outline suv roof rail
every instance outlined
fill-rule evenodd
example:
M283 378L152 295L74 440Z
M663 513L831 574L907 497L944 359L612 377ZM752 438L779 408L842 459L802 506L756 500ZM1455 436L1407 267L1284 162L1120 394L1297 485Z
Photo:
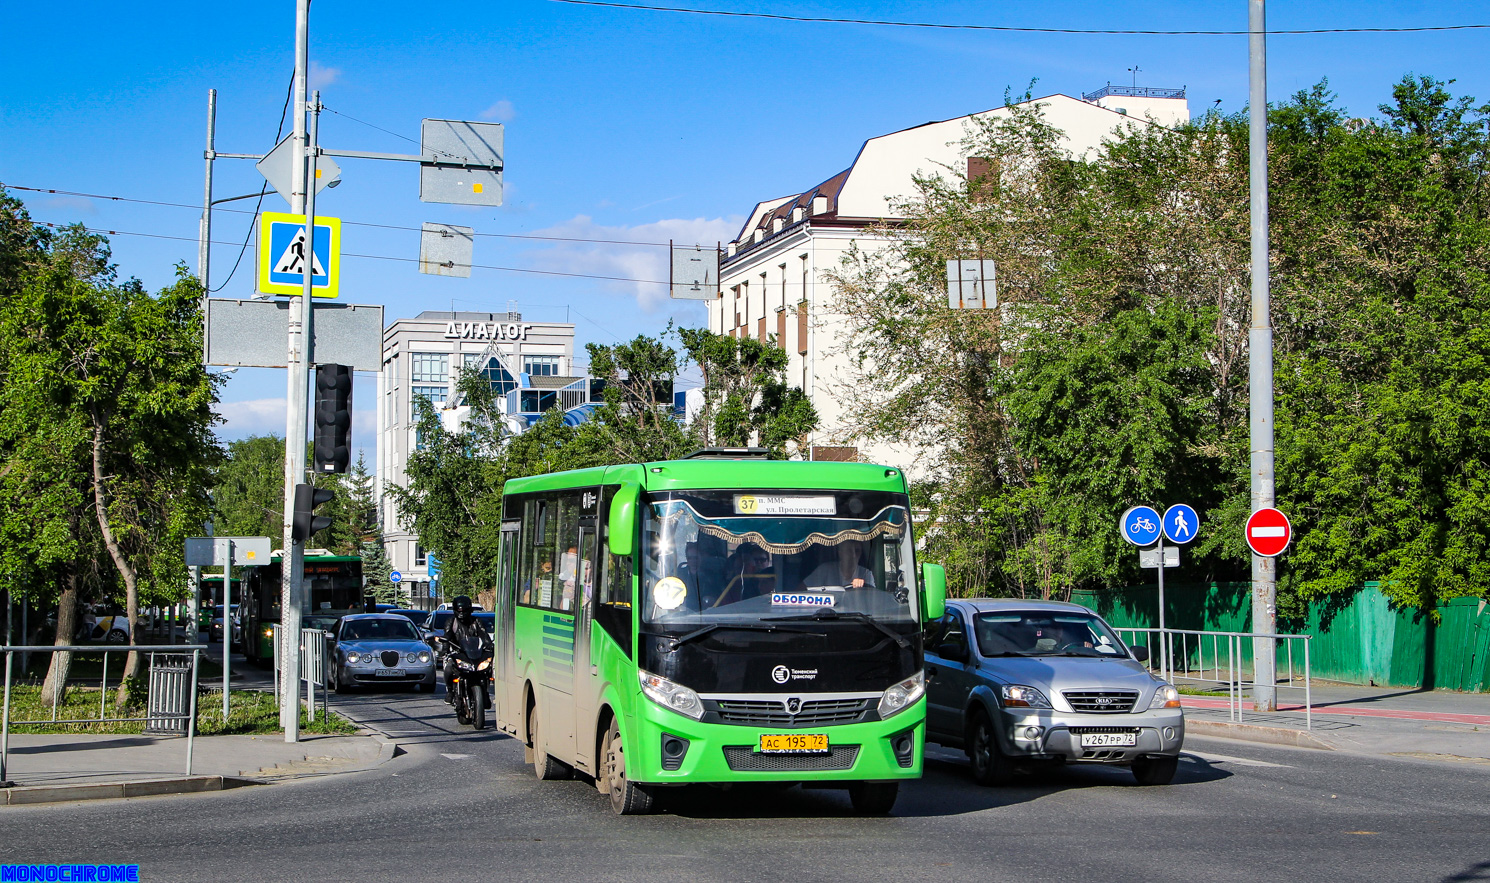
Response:
M763 447L704 447L682 456L682 460L701 459L768 459L770 453L768 449Z

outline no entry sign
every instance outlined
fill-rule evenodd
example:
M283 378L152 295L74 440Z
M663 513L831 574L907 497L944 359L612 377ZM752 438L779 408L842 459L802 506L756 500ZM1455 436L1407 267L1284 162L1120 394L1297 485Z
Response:
M1245 537L1249 546L1255 554L1265 557L1276 557L1286 549L1291 539L1292 531L1290 522L1282 512L1274 508L1264 508L1256 511L1248 519L1245 529Z

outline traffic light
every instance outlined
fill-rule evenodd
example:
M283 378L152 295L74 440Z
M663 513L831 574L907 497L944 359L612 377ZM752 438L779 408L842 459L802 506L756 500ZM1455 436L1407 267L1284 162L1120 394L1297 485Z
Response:
M331 517L314 515L314 508L331 500L335 496L331 490L316 488L308 484L297 484L295 488L294 511L292 526L292 539L298 542L305 542L315 533L331 525L332 521Z
M316 368L316 397L314 417L314 468L317 473L347 473L350 461L350 444L352 388L352 375L350 366L323 363Z

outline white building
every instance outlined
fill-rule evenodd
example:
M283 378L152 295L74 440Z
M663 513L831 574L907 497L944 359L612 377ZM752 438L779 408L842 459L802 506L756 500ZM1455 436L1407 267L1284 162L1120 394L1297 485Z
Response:
M736 241L729 243L720 273L721 297L708 303L710 331L740 337L753 335L764 343L772 333L791 358L787 376L808 394L820 415L820 428L811 440L816 459L859 459L911 468L907 453L883 445L862 450L844 445L849 431L842 408L828 390L849 377L847 361L838 353L842 318L827 311L832 292L823 274L838 269L842 258L855 243L864 252L880 249L890 241L874 228L899 219L892 213L891 202L916 195L913 175L944 175L970 161L960 151L975 118L1008 115L1007 107L919 126L869 139L848 168L807 190L756 204ZM1184 90L1108 86L1079 99L1059 94L1036 99L1050 125L1064 132L1063 146L1074 156L1084 156L1124 125L1180 125L1190 120Z
M460 368L479 367L504 399L509 431L520 432L550 408L559 407L581 420L592 399L590 382L574 365L574 324L524 322L520 313L489 313L424 311L414 318L396 320L385 329L377 409L378 444L377 491L382 504L381 518L388 556L410 590L416 604L430 599L430 576L425 552L398 518L393 502L384 492L389 485L404 486L408 457L417 447L415 396L423 396L438 407L452 403ZM460 420L460 409L445 409L447 427Z

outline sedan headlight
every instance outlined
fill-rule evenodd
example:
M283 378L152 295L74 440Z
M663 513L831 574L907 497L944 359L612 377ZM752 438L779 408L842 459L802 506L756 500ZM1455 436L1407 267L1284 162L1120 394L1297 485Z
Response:
M884 692L878 705L878 713L881 719L886 719L912 705L924 694L924 674L920 670L911 677L891 687Z
M704 713L704 707L697 693L693 690L662 677L642 670L638 672L642 690L652 701L679 713L694 719L701 719Z
M347 654L347 662L353 664L358 663L361 657L359 653L355 651L349 651Z
M418 661L422 663L429 663L431 660L431 654L427 651L421 651L418 655Z
M1166 708L1181 708L1178 690L1170 684L1163 684L1156 690L1149 707L1150 710Z
M1049 701L1039 690L1023 685L1005 685L1001 687L1000 698L1004 707L1017 707L1050 709L1051 705Z
M411 651L406 654L405 658L406 662L410 663L414 663L418 661L418 655L415 651Z

